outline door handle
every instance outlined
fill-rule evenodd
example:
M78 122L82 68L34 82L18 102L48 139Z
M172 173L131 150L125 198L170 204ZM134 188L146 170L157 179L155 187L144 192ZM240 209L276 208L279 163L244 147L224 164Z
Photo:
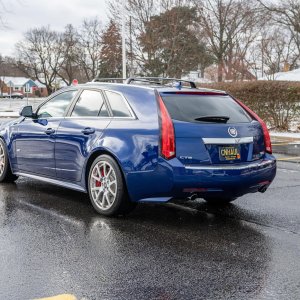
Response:
M45 133L48 135L56 133L55 132L55 130L51 128L47 128L49 129L45 130Z
M95 129L93 128L88 127L82 130L83 135L84 134L87 135L95 133Z

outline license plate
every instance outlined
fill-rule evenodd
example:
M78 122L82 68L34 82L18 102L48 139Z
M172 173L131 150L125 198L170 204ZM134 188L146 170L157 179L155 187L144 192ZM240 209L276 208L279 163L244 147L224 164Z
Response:
M219 147L219 156L221 161L239 160L241 159L240 152L240 150L238 146L221 146L223 147Z

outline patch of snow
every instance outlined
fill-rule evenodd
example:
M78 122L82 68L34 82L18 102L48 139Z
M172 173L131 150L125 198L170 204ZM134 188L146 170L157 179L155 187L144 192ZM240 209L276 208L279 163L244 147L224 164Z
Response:
M267 80L284 81L300 81L300 68L291 71L285 72L280 72L265 76L258 79L259 80Z
M34 81L34 82L37 86L39 88L46 88L46 85L45 85L41 83L37 80Z

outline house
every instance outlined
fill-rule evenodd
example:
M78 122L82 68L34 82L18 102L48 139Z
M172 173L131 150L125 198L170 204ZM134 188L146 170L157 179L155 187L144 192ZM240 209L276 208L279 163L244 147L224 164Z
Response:
M28 97L45 97L48 95L46 87L38 82L26 77L11 77L1 76L0 74L0 84L1 92L11 94L16 92L21 93L25 96L26 95L28 94Z
M8 94L9 90L9 89L4 80L4 77L0 77L0 96L2 96L4 94Z
M39 97L46 97L48 96L48 92L46 87L47 86L41 83L37 80L35 80L34 83L36 84L37 88L35 92L35 95Z

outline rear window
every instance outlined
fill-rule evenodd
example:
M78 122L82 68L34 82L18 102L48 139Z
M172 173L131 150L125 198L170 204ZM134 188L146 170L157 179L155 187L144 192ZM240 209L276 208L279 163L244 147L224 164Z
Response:
M163 94L161 95L170 115L172 119L188 122L205 123L247 123L252 121L251 117L246 113L242 107L238 104L228 95L207 95L169 94Z

